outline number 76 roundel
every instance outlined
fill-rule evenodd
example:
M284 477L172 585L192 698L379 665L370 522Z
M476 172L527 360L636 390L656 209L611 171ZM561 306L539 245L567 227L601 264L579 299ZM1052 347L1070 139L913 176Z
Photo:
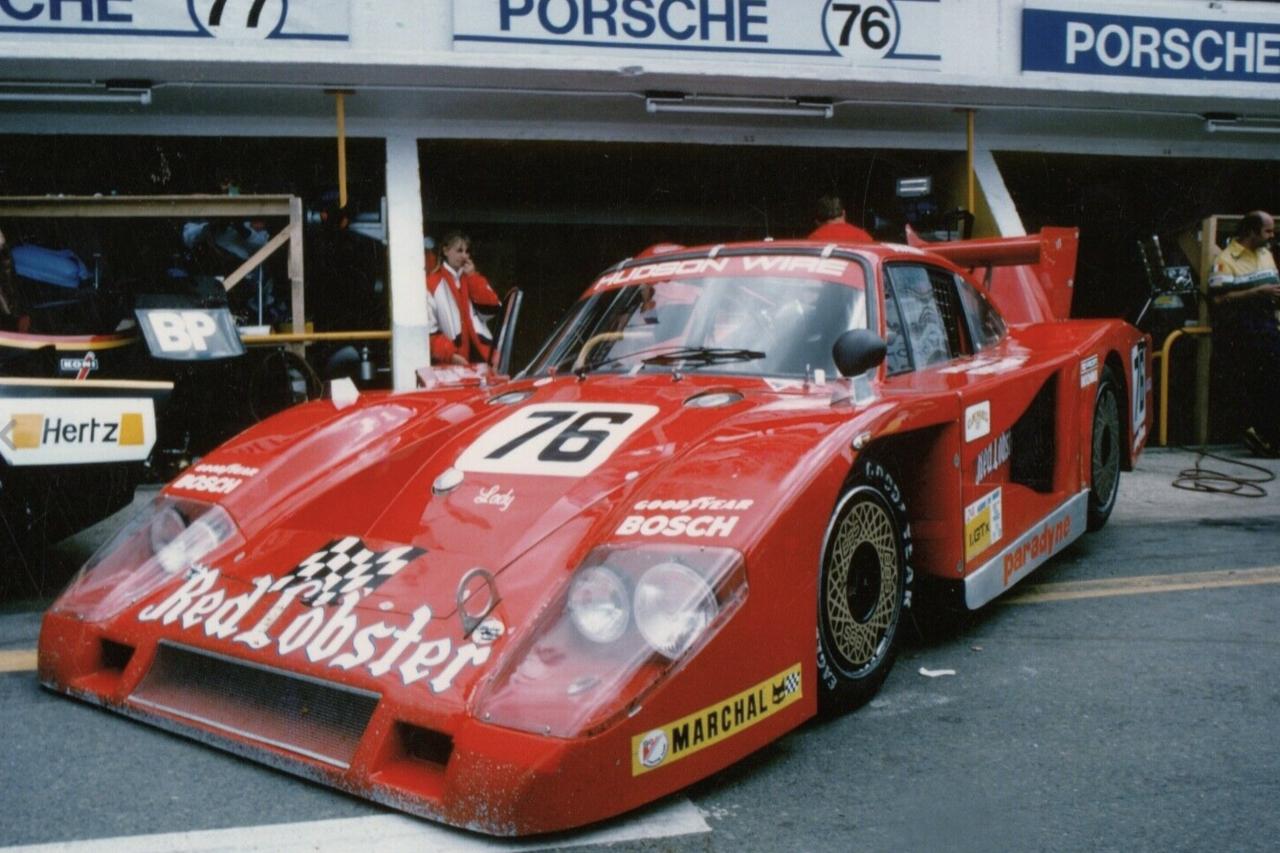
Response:
M649 405L588 403L584 404L538 404L519 409L489 429L461 454L455 466L462 471L576 477L588 474L605 461L631 435L658 412L657 407Z

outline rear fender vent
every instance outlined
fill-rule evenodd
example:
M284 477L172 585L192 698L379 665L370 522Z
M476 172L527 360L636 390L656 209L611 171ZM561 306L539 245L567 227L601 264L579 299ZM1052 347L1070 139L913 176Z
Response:
M1013 425L1011 439L1012 444L1010 478L1015 483L1026 486L1038 492L1045 493L1053 491L1054 464L1056 459L1055 440L1055 427L1058 382L1056 372L1039 391L1020 419Z

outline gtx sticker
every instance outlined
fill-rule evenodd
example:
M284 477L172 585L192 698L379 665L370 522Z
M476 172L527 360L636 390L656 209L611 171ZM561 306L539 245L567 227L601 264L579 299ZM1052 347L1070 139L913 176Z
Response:
M1011 456L1011 433L1006 431L979 452L976 461L976 470L975 483L980 484L994 472L1007 463Z
M224 495L232 493L247 479L256 475L259 469L235 464L218 464L200 463L191 467L168 487L172 490L179 490L205 494Z
M11 465L50 465L146 460L156 439L156 432L153 402L147 398L6 398L0 400L0 456Z
M985 401L966 407L964 416L965 436L965 442L971 442L989 434L991 427L991 410L990 401Z
M638 535L648 537L657 536L674 537L685 536L691 538L724 538L730 536L740 516L708 515L678 515L674 516L658 515L646 516L632 515L626 517L617 529L614 535L625 536Z
M497 484L490 487L481 489L473 501L477 505L497 506L500 512L507 512L514 500L515 495L513 489L509 489L504 493Z
M217 569L200 568L164 600L139 611L138 621L180 625L181 632L203 632L207 636L243 644L254 650L271 650L282 658L302 651L310 662L346 671L360 666L377 678L394 671L406 687L422 681L434 694L446 691L466 668L485 664L492 653L492 643L506 632L497 618L488 619L471 642L457 645L444 629L438 638L427 633L434 620L430 606L419 606L406 618L398 613L370 623L367 610L355 610L365 595L360 591L346 592L335 609L313 604L282 627L276 624L292 605L319 594L323 584L319 579L300 582L296 575L257 577L245 593L229 596ZM260 606L271 600L269 608L259 615ZM242 631L251 614L256 621ZM383 611L392 605L384 601Z
M991 546L1000 541L1003 532L1002 521L1002 489L996 489L965 508L964 516L965 526L965 560L971 560Z
M1080 364L1080 387L1084 388L1097 383L1099 376L1099 357L1096 355L1083 359Z
M489 429L461 454L454 466L462 471L492 473L579 477L589 474L610 457L622 443L658 412L657 406L632 404L537 404L518 409Z
M798 663L788 669L728 699L631 739L632 775L637 776L681 759L733 736L800 700L802 696L802 665Z

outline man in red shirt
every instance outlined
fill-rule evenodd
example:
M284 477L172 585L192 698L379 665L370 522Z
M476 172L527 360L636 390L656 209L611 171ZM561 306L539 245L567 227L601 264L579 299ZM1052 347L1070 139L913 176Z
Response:
M495 310L501 303L486 277L477 272L470 256L470 239L460 232L449 232L440 243L442 262L427 276L427 287L432 309L429 321L431 358L433 363L465 365L476 362L488 362L493 342L486 320L477 312L477 306Z
M808 236L809 240L833 243L870 243L875 242L874 238L866 231L847 222L844 204L841 199L834 195L825 195L818 200L814 218L819 226Z

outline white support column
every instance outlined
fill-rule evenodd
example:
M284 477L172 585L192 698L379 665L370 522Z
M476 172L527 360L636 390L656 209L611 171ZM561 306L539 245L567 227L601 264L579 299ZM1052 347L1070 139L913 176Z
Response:
M1026 236L1026 230L990 149L979 146L974 150L974 170L1000 234L1005 237Z
M386 192L392 335L391 351L393 386L394 391L412 390L416 383L415 371L429 363L428 323L424 260L422 200L417 139L410 133L386 138Z

